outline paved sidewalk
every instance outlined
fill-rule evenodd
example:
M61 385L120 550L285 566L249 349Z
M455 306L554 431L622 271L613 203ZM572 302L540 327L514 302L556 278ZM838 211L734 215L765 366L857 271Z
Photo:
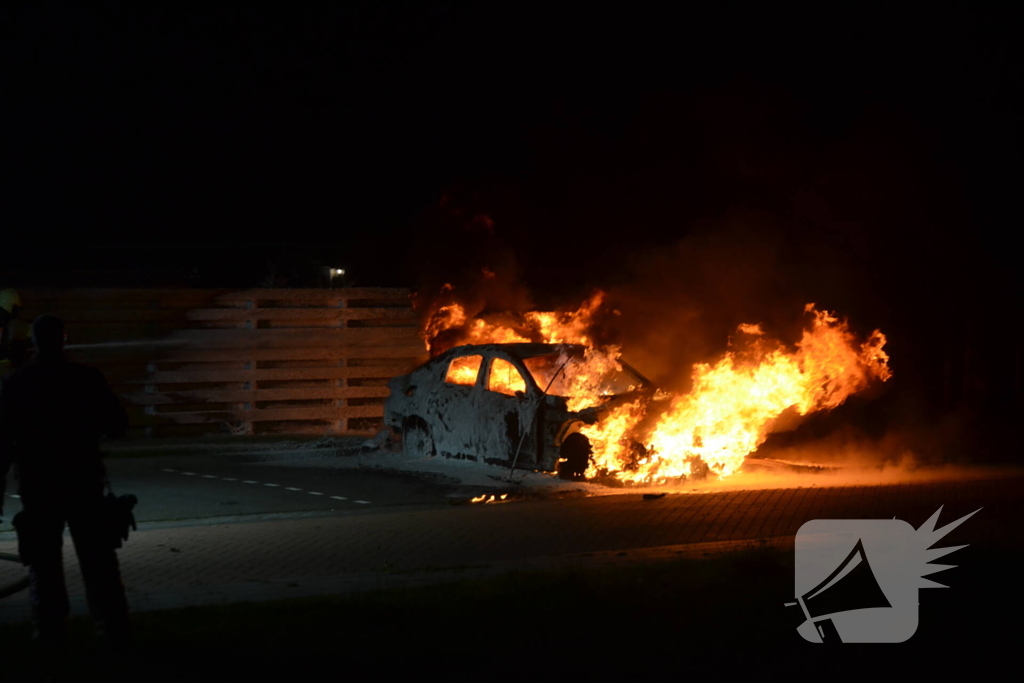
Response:
M171 527L144 524L119 553L132 607L136 611L191 605L338 593L436 581L491 572L549 567L567 563L699 554L761 539L786 544L805 521L818 518L901 518L917 527L942 505L939 527L980 507L984 509L946 538L946 545L965 543L1018 547L1024 514L1024 475L990 479L873 486L782 489L668 495L649 501L639 494L481 505L423 506L347 512L317 517L286 516L258 521L209 522ZM65 554L74 612L85 613L81 580L68 542ZM0 602L0 621L19 621L29 616L26 592ZM18 576L22 568L0 562L0 585ZM0 540L0 551L12 551L14 540L6 533Z

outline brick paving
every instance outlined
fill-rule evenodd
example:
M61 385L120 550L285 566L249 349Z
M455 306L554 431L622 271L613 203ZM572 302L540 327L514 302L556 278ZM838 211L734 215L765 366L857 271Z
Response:
M139 529L120 553L123 572L134 611L176 606L335 593L439 580L510 568L548 566L562 557L577 561L600 556L654 557L681 554L684 548L725 548L757 539L790 542L802 523L817 518L902 518L917 527L942 505L940 526L982 506L982 511L948 537L948 542L1018 546L1024 515L1024 476L1017 475L980 480L681 494L646 501L638 494L518 502L492 505L410 506L360 510L331 516ZM83 591L69 542L65 554L74 612L85 613ZM27 618L27 593L23 592L0 602L0 622ZM0 562L0 585L18 576L22 568ZM0 540L0 551L14 551L13 539Z

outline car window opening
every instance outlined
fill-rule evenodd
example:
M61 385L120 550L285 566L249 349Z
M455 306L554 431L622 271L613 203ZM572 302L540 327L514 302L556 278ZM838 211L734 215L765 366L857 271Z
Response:
M452 360L448 368L445 379L447 383L464 386L475 386L480 367L483 359L482 355L468 355L458 357Z
M487 389L513 397L518 392L526 392L526 386L524 378L513 364L503 359L495 358L491 363L488 379Z
M606 364L598 365L591 363L581 354L552 353L526 358L523 362L537 384L541 388L550 386L547 392L550 395L569 398L583 395L614 396L637 390L643 383L642 379L619 364ZM565 367L558 373L564 363Z

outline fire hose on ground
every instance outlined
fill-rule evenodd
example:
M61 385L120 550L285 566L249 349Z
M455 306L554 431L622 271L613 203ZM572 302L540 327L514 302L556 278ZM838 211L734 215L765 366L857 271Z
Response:
M29 578L26 576L11 583L0 585L0 600L26 589L29 585ZM0 553L0 560L14 562L20 565L22 564L20 555L8 553Z

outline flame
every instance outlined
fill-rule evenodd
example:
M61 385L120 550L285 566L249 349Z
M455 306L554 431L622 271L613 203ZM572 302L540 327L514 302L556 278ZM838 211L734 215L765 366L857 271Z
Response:
M801 415L834 408L875 380L885 381L891 376L883 333L876 331L860 345L846 324L833 314L809 304L804 309L814 317L793 352L780 343L766 338L759 326L741 325L738 330L745 338L741 350L730 350L714 364L703 363L693 366L691 392L674 396L649 433L642 439L643 451L639 456L627 457L622 442L631 429L622 425L636 424L641 406L632 404L616 409L596 427L584 432L596 446L591 476L602 469L624 480L649 482L696 474L701 467L723 477L736 473L745 458L766 440L776 419L791 408Z
M590 440L593 453L587 477L611 476L623 481L653 483L696 475L730 476L765 441L777 419L787 410L802 415L835 408L873 383L891 378L884 335L877 329L860 344L843 319L810 303L804 307L811 320L793 349L767 336L759 324L740 324L735 344L714 363L697 363L691 371L692 387L686 395L661 393L606 408L597 424L579 425L578 430ZM585 347L584 356L564 356L555 363L565 369L554 381L559 383L557 395L566 396L568 410L577 411L604 404L613 393L627 393L637 386L609 388L607 378L622 369L619 346L596 346L591 331L595 314L605 302L604 292L597 292L575 312L530 312L500 320L470 317L458 302L438 307L430 317L422 333L428 349L434 354L439 334L453 335L463 344L534 342L579 344ZM526 388L516 370L488 377L488 388L510 394Z
M559 314L554 312L527 312L525 317L531 327L537 331L542 342L549 343L579 344L590 347L592 343L589 331L594 316L604 302L605 295L603 291L598 291L582 304L578 310Z
M507 499L508 495L507 493L497 496L494 494L489 495L485 494L475 497L470 500L471 503L482 503L486 504L503 501Z
M428 351L432 356L444 350L439 343L439 337L448 336L458 339L456 344L517 343L535 342L579 344L588 346L592 344L590 332L593 316L603 304L605 293L597 290L578 310L564 312L532 311L516 316L506 314L507 322L489 321L479 317L470 319L463 304L456 302L440 306L430 315L421 334ZM449 292L453 289L447 285L443 292Z
M487 380L488 390L497 392L514 397L517 393L525 393L527 387L522 376L513 364L503 359L497 358L492 361Z
M638 400L615 407L596 424L583 426L579 431L590 440L592 449L592 463L587 473L588 478L600 473L611 473L624 480L636 480L637 467L649 465L649 459L642 444L629 437L635 427L645 415L646 409L644 401Z
M448 369L446 375L446 381L454 384L466 386L474 386L476 382L480 367L482 363L482 356L478 355L471 355L457 358L453 360Z

